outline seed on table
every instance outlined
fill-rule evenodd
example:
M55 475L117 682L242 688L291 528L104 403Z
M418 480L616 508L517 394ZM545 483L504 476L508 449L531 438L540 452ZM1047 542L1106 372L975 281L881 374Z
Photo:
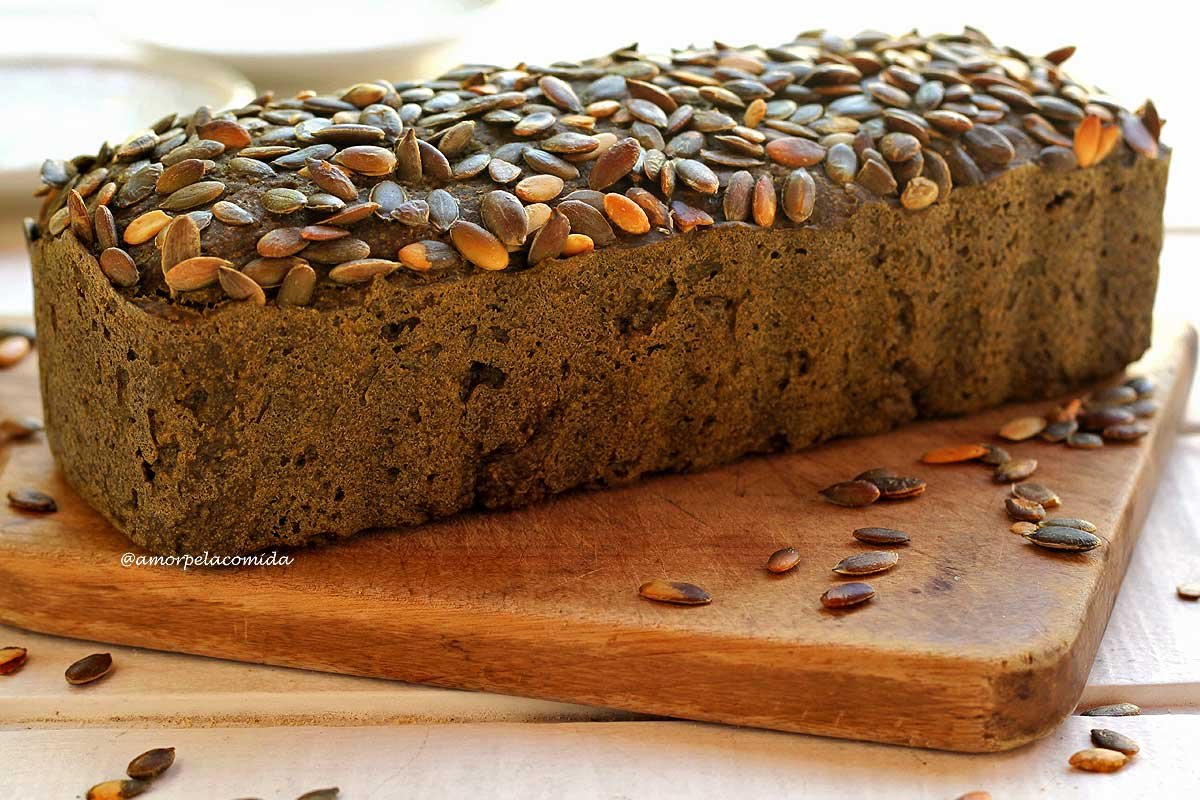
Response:
M773 573L783 573L789 571L799 564L800 556L798 552L794 547L788 546L780 549L771 554L766 565L767 570Z
M15 509L32 512L49 513L57 511L57 505L53 497L39 490L30 488L16 488L8 491L7 498L10 506Z
M23 647L13 646L7 646L0 649L0 675L6 675L14 673L22 667L27 659L27 649Z
M831 587L822 594L820 601L825 608L832 609L841 609L857 605L871 600L876 594L875 590L869 584L862 582L850 582Z
M1013 482L1022 481L1029 477L1036 471L1038 464L1037 459L1025 458L1007 461L999 465L994 472L994 479L998 482Z
M1043 417L1027 416L1011 420L1003 425L999 431L999 436L1011 441L1023 441L1039 434L1046 428L1047 422Z
M70 665L65 672L66 681L73 685L81 685L90 683L103 677L111 671L113 664L112 656L107 653L90 654Z
M892 500L905 499L918 496L926 490L926 482L922 479L914 477L882 476L869 479L880 491L880 500Z
M22 335L8 335L0 338L0 369L7 369L17 365L32 351L32 345L29 339Z
M1044 548L1058 550L1076 552L1084 552L1094 549L1102 544L1103 540L1093 534L1075 528L1059 526L1038 527L1034 532L1025 534L1025 538L1035 544Z
M1094 524L1087 520L1078 518L1072 518L1057 517L1045 519L1039 523L1039 527L1048 527L1053 526L1074 528L1080 530L1090 533L1094 533L1098 530Z
M659 579L655 579L642 584L638 591L641 596L647 599L659 602L681 605L703 605L711 602L711 595L700 587L690 583Z
M44 429L43 421L33 418L2 418L0 422L0 436L7 441L19 441L27 439Z
M1052 508L1060 505L1061 500L1057 494L1042 484L1030 482L1014 484L1011 489L1013 496L1038 503L1044 508Z
M841 560L832 568L834 572L845 575L864 575L882 572L890 569L898 563L899 555L893 551L867 551L849 556Z
M1024 536L1032 533L1037 530L1038 526L1031 522L1019 521L1014 523L1009 527L1012 533Z
M865 480L854 480L834 484L818 492L827 500L837 505L848 507L860 507L868 505L879 499L881 495L880 489L872 482Z
M1139 745L1131 738L1116 731L1105 729L1092 729L1090 733L1092 742L1099 748L1116 751L1130 757L1138 753L1140 749Z
M1005 499L1005 504L1008 515L1013 519L1018 521L1037 522L1045 519L1045 512L1043 506L1039 503L1019 497L1010 497Z
M150 783L134 779L123 779L103 782L90 788L86 795L86 800L123 800L140 795L150 788Z
M1103 440L1101 436L1097 434L1088 432L1077 432L1067 436L1066 443L1068 447L1079 449L1096 449L1103 446Z
M1113 441L1134 441L1143 437L1149 433L1151 429L1146 423L1138 421L1110 426L1103 429L1101 435L1103 439Z
M1080 712L1082 716L1136 716L1141 714L1141 708L1133 703L1124 702L1099 706Z
M1189 600L1196 600L1200 599L1200 582L1188 582L1179 584L1176 588L1178 596L1182 599Z
M897 545L909 542L911 537L905 532L900 530L883 527L864 527L853 531L854 538L865 543L879 545Z
M137 756L129 762L126 773L130 778L142 780L151 780L161 775L175 762L175 747L151 749Z
M1115 771L1123 767L1128 759L1123 753L1102 748L1090 748L1074 753L1069 760L1069 765L1085 771L1106 773Z

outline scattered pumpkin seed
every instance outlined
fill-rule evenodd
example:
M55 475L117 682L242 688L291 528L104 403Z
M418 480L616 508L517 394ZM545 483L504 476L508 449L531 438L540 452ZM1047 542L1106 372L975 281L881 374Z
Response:
M74 685L81 685L93 682L107 675L113 669L113 659L109 653L99 653L86 656L70 665L65 672L65 677L68 683Z
M1037 522L1045 518L1045 510L1040 503L1020 497L1010 497L1005 499L1005 504L1008 515L1014 520L1029 522Z
M10 506L15 509L32 512L48 513L57 511L57 505L53 497L39 490L30 488L16 488L8 491L7 498Z
M105 781L90 788L86 795L86 800L122 800L140 795L150 788L150 784L144 781L129 779Z
M1136 755L1140 749L1139 745L1131 738L1116 731L1105 729L1092 729L1090 733L1093 744L1099 748L1116 751L1128 757Z
M14 673L22 667L27 659L27 649L23 647L11 646L0 648L0 675L8 675Z
M800 560L800 556L797 550L793 547L788 546L780 549L771 554L766 565L767 570L773 573L783 573L792 569L797 566Z
M884 527L866 527L853 530L854 538L865 543L877 545L897 545L904 544L910 541L909 535L903 531Z
M1132 703L1124 702L1098 706L1079 712L1084 716L1135 716L1140 715L1141 711L1140 707Z
M690 583L659 579L655 579L642 584L638 591L641 596L647 599L659 602L681 605L704 605L711 602L711 595L700 587Z
M881 495L880 490L876 484L866 480L853 480L832 485L819 492L827 500L837 505L848 507L860 507L868 505L879 499Z
M1127 758L1124 754L1116 751L1102 748L1090 748L1074 753L1069 760L1069 764L1078 769L1091 772L1114 772L1125 765Z
M845 575L863 575L872 574L889 570L898 563L899 557L895 551L867 551L847 556L832 568L834 572Z
M1029 477L1036 471L1038 464L1037 459L1027 458L1010 460L1005 462L996 467L993 478L998 482L1016 482L1023 481Z
M1077 552L1083 552L1091 550L1101 545L1103 541L1095 535L1075 528L1059 526L1046 526L1024 535L1026 539L1039 546L1049 549Z
M999 431L999 436L1010 441L1018 442L1026 440L1041 433L1048 426L1045 418L1033 416L1026 416L1011 420L1003 425Z
M1090 533L1096 533L1097 527L1088 520L1076 518L1070 518L1056 517L1043 520L1039 523L1039 527L1046 527L1053 526L1074 528L1080 530Z
M1010 527L1010 532L1024 536L1034 532L1037 530L1037 525L1031 522L1022 521L1018 521L1013 523Z
M7 441L21 441L27 439L44 430L44 426L41 420L29 417L0 418L0 437Z
M1181 599L1190 600L1196 600L1200 599L1200 582L1186 582L1177 585L1177 594Z
M1061 501L1057 494L1040 483L1027 482L1014 484L1011 489L1013 496L1037 503L1044 508L1051 508L1059 506Z
M151 780L158 777L173 765L175 758L175 747L151 749L137 756L129 762L126 773L131 778L141 780Z
M1066 440L1067 447L1079 449L1096 449L1103 446L1103 439L1099 435L1088 432L1076 432L1069 435Z
M841 609L855 606L868 601L875 597L876 592L869 584L862 582L848 582L831 587L824 592L820 599L823 606L828 609Z

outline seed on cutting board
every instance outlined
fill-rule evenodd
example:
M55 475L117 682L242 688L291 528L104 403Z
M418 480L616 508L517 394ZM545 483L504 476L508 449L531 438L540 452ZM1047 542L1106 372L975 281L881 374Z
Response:
M137 756L129 762L126 773L130 778L142 780L151 780L159 776L173 765L175 758L175 747L168 748L157 748L149 750Z
M841 560L832 568L834 572L845 575L864 575L882 572L890 569L898 563L899 555L893 551L868 551L851 555Z
M1116 731L1105 729L1092 729L1090 733L1092 742L1099 748L1116 751L1130 757L1138 753L1140 749L1139 745L1131 738Z
M1155 388L1154 382L1150 378L1143 376L1137 376L1126 381L1124 385L1133 389L1137 394L1138 398L1148 398L1153 396Z
M1082 430L1092 432L1100 432L1109 427L1131 423L1135 421L1133 413L1122 407L1109 407L1088 412L1080 416L1079 423Z
M1189 600L1196 600L1200 599L1200 581L1196 582L1187 582L1179 584L1176 586L1178 596L1182 599Z
M1094 524L1087 520L1078 518L1072 518L1057 517L1045 519L1039 523L1039 527L1048 527L1053 526L1074 528L1080 530L1090 533L1094 533L1098 530Z
M914 477L884 476L869 479L879 490L881 500L892 500L905 499L918 496L926 490L926 482L922 479Z
M862 582L850 582L831 587L823 593L820 599L823 606L829 609L841 609L857 605L871 600L876 594L875 590L869 584Z
M897 545L906 543L910 541L909 535L903 531L884 527L864 527L853 531L854 538L865 543L880 545Z
M86 800L122 800L135 797L140 795L150 788L150 783L134 779L117 780L105 781L90 788L86 795Z
M1150 427L1145 423L1138 421L1110 426L1103 429L1101 436L1104 440L1129 442L1142 438L1150 432Z
M335 787L326 788L309 791L298 797L297 800L336 800L339 794L339 789Z
M1018 521L1037 522L1045 518L1045 511L1041 503L1019 497L1010 497L1005 499L1005 505L1008 515L1013 519Z
M7 646L0 649L0 675L6 675L14 673L22 667L27 659L27 651L25 647Z
M6 441L22 441L45 429L42 421L34 418L22 417L24 418L8 418L0 419L0 433Z
M879 478L890 478L899 477L895 471L887 467L876 467L864 471L855 476L853 480L873 481Z
M711 602L711 595L700 587L690 583L655 579L642 584L638 591L641 596L647 599L659 602L682 605L703 605Z
M1095 707L1079 712L1084 716L1135 716L1140 715L1141 711L1140 707L1132 703L1122 702L1123 703L1108 704Z
M1126 755L1120 752L1103 748L1090 748L1074 753L1069 760L1069 764L1074 767L1085 771L1106 773L1118 770L1124 766L1128 759Z
M75 685L80 685L90 683L103 677L111 671L113 664L112 656L107 653L100 653L86 656L72 664L65 670L65 677L68 683Z
M767 570L773 573L784 573L794 568L799 562L800 556L797 550L793 547L788 546L780 549L771 554L766 565Z
M1072 418L1068 420L1054 421L1048 423L1046 427L1040 432L1040 438L1048 442L1056 443L1065 441L1071 434L1075 433L1078 428L1078 422Z
M48 513L57 511L57 505L53 497L39 490L30 488L16 488L8 491L7 496L10 507L24 511Z
M1011 461L1011 455L1004 449L997 446L984 444L983 446L987 451L979 457L979 461L990 466L999 466L1007 463Z
M998 432L1001 437L1011 441L1023 441L1039 434L1047 425L1047 421L1043 417L1027 416L1011 420L1003 425Z
M865 480L853 480L832 485L820 491L821 495L834 504L847 507L860 507L868 505L879 499L881 494L880 489L872 482Z
M998 482L1013 482L1022 481L1029 477L1036 471L1038 464L1037 459L1027 458L1006 461L997 467L994 474L994 479Z
M1037 525L1031 522L1023 521L1013 522L1009 529L1013 533L1024 536L1037 530Z
M921 458L922 462L928 464L943 464L956 463L978 459L988 454L988 448L978 444L964 444L943 447L925 452Z
M1038 527L1035 531L1025 534L1025 538L1037 545L1049 549L1077 552L1083 552L1091 550L1101 545L1104 541L1093 534L1075 528L1060 526Z
M1096 449L1103 446L1103 440L1101 436L1097 434L1088 432L1077 432L1068 436L1066 442L1068 447L1079 449Z
M1031 482L1013 484L1011 491L1014 496L1038 503L1044 508L1051 508L1059 506L1061 501L1057 494L1042 484Z

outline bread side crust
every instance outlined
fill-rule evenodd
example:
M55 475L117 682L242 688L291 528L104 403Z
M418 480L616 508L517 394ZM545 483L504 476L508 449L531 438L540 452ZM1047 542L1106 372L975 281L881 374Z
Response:
M33 251L42 387L50 445L70 484L129 537L155 553L242 553L381 527L409 525L469 508L520 506L575 487L625 484L651 472L702 469L751 453L802 448L833 437L877 432L916 418L966 413L1010 400L1046 397L1120 369L1148 347L1168 161L1164 157L1058 173L1026 165L914 215L885 204L865 204L838 226L764 229L738 225L704 229L634 248L615 248L514 273L496 273L414 288L378 278L357 305L327 310L224 304L208 312L170 318L149 313L118 294L71 235L36 241Z

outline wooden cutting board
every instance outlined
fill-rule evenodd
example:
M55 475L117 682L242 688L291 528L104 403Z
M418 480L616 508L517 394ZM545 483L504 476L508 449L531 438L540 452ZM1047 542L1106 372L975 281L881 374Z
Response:
M1049 411L1051 403L1012 406L966 418L916 424L885 435L834 442L805 453L759 458L700 474L658 477L628 489L575 493L526 510L465 515L415 529L368 534L333 546L293 551L291 566L225 568L121 567L123 552L141 553L77 498L58 475L42 438L0 450L0 486L43 488L59 500L57 514L33 515L0 508L0 621L41 632L247 661L563 700L696 719L964 751L1002 751L1046 734L1074 708L1185 406L1196 357L1196 333L1179 326L1157 331L1155 348L1132 372L1155 377L1161 407L1152 434L1137 443L1087 452L1035 441L1007 446L1013 455L1038 458L1037 479L1057 490L1065 503L1054 513L1091 519L1109 543L1086 554L1049 553L1011 533L1002 502L1008 491L980 464L925 466L917 458L932 446L986 440L1011 416ZM868 548L851 538L852 529L871 525L903 528L913 535L894 570L868 579L879 592L874 601L844 613L823 610L817 598L839 579L829 569L842 557ZM848 510L823 502L816 490L877 465L926 478L929 490L917 499ZM692 608L656 604L637 597L638 584L655 577L692 581L712 592L712 605ZM0 414L38 414L35 367L31 360L0 377ZM804 554L797 570L774 576L762 568L768 554L789 543Z

